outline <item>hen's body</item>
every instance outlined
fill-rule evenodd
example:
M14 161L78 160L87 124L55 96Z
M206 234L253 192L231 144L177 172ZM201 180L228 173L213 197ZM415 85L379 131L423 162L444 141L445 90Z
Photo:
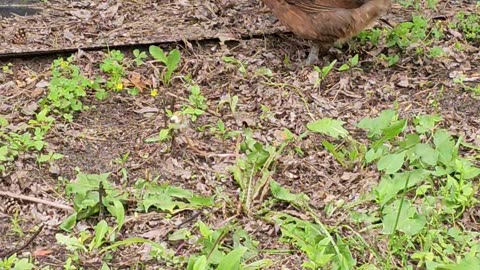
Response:
M391 0L262 0L265 4L280 21L294 33L301 37L308 39L314 40L318 43L314 48L318 55L318 45L322 47L327 48L337 41L343 41L354 36L373 23L376 19L387 11L391 5Z

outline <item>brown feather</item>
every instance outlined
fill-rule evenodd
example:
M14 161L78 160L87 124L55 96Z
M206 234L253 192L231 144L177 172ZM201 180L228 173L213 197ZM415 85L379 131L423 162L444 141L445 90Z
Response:
M313 9L313 10L318 9L319 11L323 10L343 8L344 9L354 9L359 7L365 2L361 0L356 1L356 0L321 0L323 1L315 0L284 0L291 5L295 5L301 8L306 7L306 11Z
M374 22L377 18L386 12L391 5L391 0L262 0L264 3L280 21L283 24L296 34L304 38L315 40L324 45L331 45L337 41L342 41L350 38L357 34Z

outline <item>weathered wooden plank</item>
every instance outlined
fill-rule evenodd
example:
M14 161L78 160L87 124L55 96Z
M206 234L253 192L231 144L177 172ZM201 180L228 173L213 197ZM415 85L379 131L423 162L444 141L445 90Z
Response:
M166 0L154 1L95 1L91 0L77 1L67 1L63 0L34 2L29 3L24 2L22 8L33 8L41 10L36 14L29 16L17 16L0 19L0 56L9 56L17 54L32 54L46 52L57 52L81 49L102 48L108 46L123 46L141 44L150 44L188 40L223 39L234 39L277 32L283 29L269 13L264 11L257 0L180 0L170 1ZM23 30L26 34L25 39L17 38Z

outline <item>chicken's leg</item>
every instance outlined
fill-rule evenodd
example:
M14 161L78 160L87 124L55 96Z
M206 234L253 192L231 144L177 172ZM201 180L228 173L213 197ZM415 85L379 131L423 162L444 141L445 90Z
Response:
M321 62L319 58L319 56L326 55L328 52L331 45L332 44L320 43L315 41L312 45L308 56L306 62L307 65L316 65L321 64Z
M319 56L320 46L319 44L315 42L311 47L309 54L307 58L306 63L307 65L311 65L318 64L319 62Z

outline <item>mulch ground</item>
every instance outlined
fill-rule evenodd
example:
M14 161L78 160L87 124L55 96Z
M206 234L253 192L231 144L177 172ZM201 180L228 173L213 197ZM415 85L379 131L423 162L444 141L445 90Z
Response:
M451 49L459 39L449 33L439 44L447 53L446 57L432 59L414 55L415 48L408 48L396 66L387 67L375 58L381 52L389 51L382 45L361 47L356 43L334 49L321 60L326 64L336 59L343 64L356 53L360 54L360 69L345 73L333 72L320 87L313 87L317 72L302 64L308 52L307 43L288 34L245 39L240 36L282 29L271 15L265 12L257 1L223 1L219 6L213 1L125 1L115 5L85 1L46 1L41 4L46 13L24 18L9 18L1 21L0 53L110 44L131 44L155 41L189 40L188 46L170 45L164 49L180 48L183 59L177 75L190 74L207 99L208 111L176 136L171 152L167 143L146 144L144 140L157 134L166 122L165 109L179 109L189 93L178 76L168 88L157 84L159 95L153 98L147 89L135 97L125 93L113 94L101 102L91 95L84 101L91 108L76 115L73 124L57 121L48 136L48 149L66 156L54 164L59 169L53 175L50 166L36 164L34 153L22 154L0 179L0 189L70 205L61 188L66 180L74 180L76 168L88 173L112 172L111 181L119 183L123 180L122 169L126 169L129 181L159 177L162 181L190 189L199 194L212 195L222 190L235 206L238 202L238 187L227 171L227 167L235 163L234 154L239 141L235 138L223 141L200 127L215 124L220 118L230 130L253 129L255 138L263 143L275 143L279 131L287 128L296 134L301 134L312 120L329 117L345 121L345 127L361 141L366 141L365 135L354 128L361 118L375 116L384 109L397 108L402 117L436 113L443 117L442 125L453 133L476 145L480 145L480 99L452 81L453 72L462 72L467 78L478 78L480 67L480 48L466 45L463 52ZM321 136L310 136L298 145L303 151L303 157L287 150L278 161L273 179L294 192L303 192L310 197L312 206L320 212L327 202L342 199L350 203L378 182L379 177L374 168L344 168L321 146ZM16 127L20 127L33 117L30 109L45 94L46 88L38 83L48 79L53 57L3 59L0 65L12 63L14 74L0 74L0 112ZM55 234L60 232L58 225L67 215L62 210L22 201L19 214L22 228L27 232L40 223L46 224L39 237L18 255L23 255L49 249L50 255L35 257L40 265L63 266L66 250L55 242ZM168 218L162 213L150 213L133 218L134 206L127 211L128 219L120 238L139 236L157 238L163 233L156 231L180 223L195 213L185 212ZM277 241L277 228L258 219L237 216L237 222L259 241L261 249L290 249ZM0 219L0 250L10 250L20 246L28 237L20 237L12 232L11 214L4 214ZM145 252L142 247L134 246L116 251L113 266L124 267L141 261L147 265L156 263L142 257ZM84 52L76 60L88 76L94 76L107 52ZM225 203L225 208L196 217L214 227L237 215L236 208ZM301 254L265 255L275 258L275 270L284 266L297 270L304 258ZM466 10L474 8L466 2L446 1L442 14L450 16L460 9ZM27 29L28 41L12 46L8 40L19 27ZM246 63L248 76L241 74L236 67L221 60L222 56L231 56ZM331 216L322 216L322 221L331 227L341 223L347 218L340 213ZM238 106L236 112L218 104L228 96L238 96ZM144 81L151 81L153 70L147 65L129 70L139 73ZM410 13L395 7L387 17L394 23ZM101 258L84 258L86 269L100 268ZM261 67L269 68L273 73L271 78L254 74ZM181 255L193 252L184 246L171 246ZM230 42L196 41L212 37L223 37ZM88 228L97 222L93 219L79 223L79 228ZM260 105L268 106L270 113L265 118ZM126 163L114 162L128 153L129 157ZM284 62L285 56L289 56L290 64ZM294 209L281 209L294 214Z

